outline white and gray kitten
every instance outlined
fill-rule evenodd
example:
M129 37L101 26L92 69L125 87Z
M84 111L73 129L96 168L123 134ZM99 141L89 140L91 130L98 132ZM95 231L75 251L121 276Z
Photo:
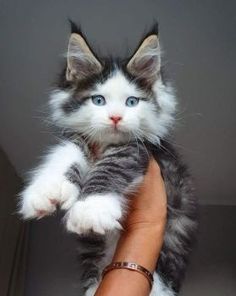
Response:
M56 90L52 93L50 102L53 121L61 131L62 141L49 152L41 166L36 169L28 185L21 195L21 207L20 211L24 218L36 218L55 212L57 204L66 211L66 226L69 231L79 234L80 244L80 251L83 273L81 281L87 296L93 295L101 278L101 273L104 267L111 262L121 229L120 223L128 206L128 193L135 191L142 180L147 168L149 159L152 155L160 165L165 183L168 197L168 219L164 241L154 278L154 285L150 295L165 296L178 294L185 271L187 260L196 230L196 203L191 181L188 173L174 149L168 142L168 133L174 122L174 115L176 104L176 98L169 84L163 81L157 25L145 36L131 58L124 60L114 58L100 59L94 54L80 30L73 24L69 42L66 67L62 74ZM95 159L90 152L93 145L100 147L99 156Z

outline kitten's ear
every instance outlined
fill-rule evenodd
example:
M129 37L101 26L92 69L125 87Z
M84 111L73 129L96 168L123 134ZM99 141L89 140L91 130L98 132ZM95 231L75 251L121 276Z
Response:
M142 42L130 60L127 65L127 68L128 72L137 77L145 79L149 83L154 83L158 77L158 75L160 71L161 65L160 48L158 35L154 33L155 34L148 35Z
M102 70L102 66L89 47L85 40L81 35L76 33L72 33L69 40L67 56L67 62L66 79L70 81L75 80L80 80L85 78L94 74L100 73Z

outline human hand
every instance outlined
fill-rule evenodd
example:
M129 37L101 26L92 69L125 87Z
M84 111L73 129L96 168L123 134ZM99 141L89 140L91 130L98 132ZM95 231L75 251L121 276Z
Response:
M167 200L164 182L162 178L160 168L153 158L150 163L142 184L136 194L130 198L130 210L123 224L124 232L122 233L113 258L113 262L135 262L152 272L155 270L157 261L161 250L166 222L167 210ZM115 269L111 272L108 272L96 292L96 296L114 295L149 295L150 291L150 287L149 283L145 277L139 273L130 272L124 269Z
M161 249L163 241L167 215L167 198L164 183L159 166L155 160L151 158L147 172L139 189L135 195L130 198L130 205L128 214L123 223L124 230L119 241L113 260L114 261L132 261L142 263L150 270L154 270L158 255Z
M131 197L131 201L129 207L129 212L125 221L123 225L126 231L132 231L136 229L155 227L159 228L161 227L165 227L167 212L167 200L164 181L161 174L160 167L154 159L151 159L149 165L147 172L141 185L138 191L135 195Z

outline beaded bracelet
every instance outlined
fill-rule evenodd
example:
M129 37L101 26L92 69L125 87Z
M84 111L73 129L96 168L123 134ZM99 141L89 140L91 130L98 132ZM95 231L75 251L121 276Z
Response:
M129 270L138 272L142 274L148 279L150 286L151 290L152 289L153 281L154 281L152 273L142 266L132 262L115 262L110 264L106 267L105 268L102 273L102 277L104 277L106 273L107 273L112 270L117 269L127 269Z

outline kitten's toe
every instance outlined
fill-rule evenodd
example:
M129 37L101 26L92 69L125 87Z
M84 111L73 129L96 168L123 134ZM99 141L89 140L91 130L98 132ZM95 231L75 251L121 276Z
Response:
M122 229L121 225L119 221L122 216L122 211L119 197L114 194L105 194L103 195L92 195L88 196L85 200L76 202L69 211L66 218L66 225L68 230L75 233L80 234L85 234L92 231L96 233L104 235L106 231L111 231L117 229Z
M47 215L51 214L56 210L57 206L61 206L62 209L66 210L70 208L75 202L78 196L79 192L79 188L74 184L69 181L65 177L47 180L38 180L29 186L22 192L21 197L21 205L19 213L21 214L24 219L39 218L39 219Z
M68 210L76 201L78 197L80 189L79 191L79 187L67 180L65 180L62 185L61 188L61 192L60 203L61 209L66 210Z
M56 209L56 205L52 203L51 202L47 197L43 195L34 188L28 188L22 195L21 207L19 212L22 216L24 219L41 218L47 215L49 215L53 213Z
M37 210L36 212L37 218L38 220L46 216L47 214L48 216L48 212L44 210Z
M58 200L57 199L53 199L49 198L49 199L51 203L51 204L56 205L58 205Z

